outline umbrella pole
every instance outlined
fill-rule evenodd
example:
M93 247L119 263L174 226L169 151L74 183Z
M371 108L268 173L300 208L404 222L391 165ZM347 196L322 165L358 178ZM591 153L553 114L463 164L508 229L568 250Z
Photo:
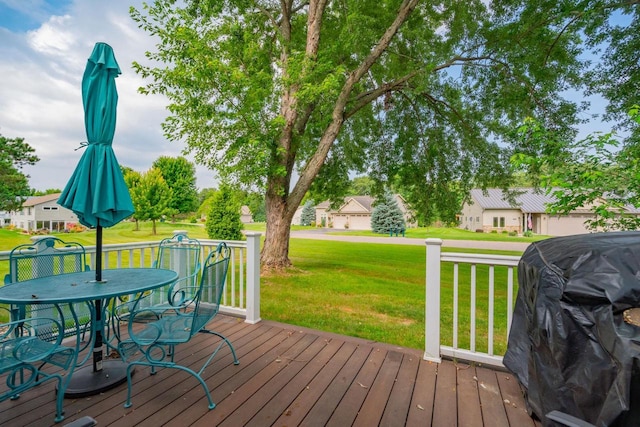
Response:
M96 275L95 273L96 282L102 282L102 226L100 226L98 219L98 223L96 229Z
M93 372L97 372L102 370L103 366L102 362L103 358L102 348L103 344L102 329L102 313L101 300L95 300L96 322L97 327L93 351ZM100 226L99 219L98 220L96 231L96 273L95 275L97 284L102 281L102 226Z

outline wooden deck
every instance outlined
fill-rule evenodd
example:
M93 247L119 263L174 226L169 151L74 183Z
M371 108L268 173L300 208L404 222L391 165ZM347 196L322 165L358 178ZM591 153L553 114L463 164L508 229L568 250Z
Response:
M138 368L134 376L133 407L123 408L126 393L126 383L99 395L76 399L65 399L65 419L60 426L87 415L97 420L99 426L244 426L377 426L540 426L527 415L519 384L509 373L448 361L439 364L423 361L421 351L402 348L266 321L251 326L234 317L218 316L210 325L233 341L241 365L234 366L226 346L204 374L217 407L209 411L202 389L193 377L173 369L164 369L151 377L147 368ZM0 426L48 426L54 424L54 384L50 383L24 393L19 400L0 402ZM176 358L190 364L207 356L206 348L215 337L203 334L178 350Z

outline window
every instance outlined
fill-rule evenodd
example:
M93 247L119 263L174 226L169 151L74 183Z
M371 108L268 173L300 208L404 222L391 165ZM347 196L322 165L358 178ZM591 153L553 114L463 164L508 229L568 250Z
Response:
M500 217L500 227L503 228L505 227L505 217Z
M58 207L56 206L45 206L44 205L43 210L58 210Z
M505 226L505 217L493 217L493 228L504 228Z
M478 215L476 218L476 222L480 222L480 218Z
M497 217L493 217L493 227L496 228L498 227L498 222L499 218Z

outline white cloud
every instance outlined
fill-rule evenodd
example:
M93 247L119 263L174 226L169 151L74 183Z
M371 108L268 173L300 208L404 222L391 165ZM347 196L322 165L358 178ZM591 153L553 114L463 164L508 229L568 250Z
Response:
M166 100L159 96L144 96L136 90L145 83L131 68L132 61L144 61L144 51L154 48L154 40L136 26L128 15L130 5L141 6L141 0L75 0L60 14L45 17L39 27L27 32L13 32L0 27L0 104L0 134L6 137L24 137L26 142L33 146L41 160L35 166L25 167L24 172L30 175L30 186L37 189L64 188L82 153L78 148L81 142L86 140L82 109L81 82L87 59L97 41L104 41L112 46L123 74L116 81L119 98L116 132L113 147L119 163L145 172L160 155L179 156L184 147L182 143L170 142L165 139L160 126L166 115ZM211 172L197 165L198 187L210 187L215 185Z

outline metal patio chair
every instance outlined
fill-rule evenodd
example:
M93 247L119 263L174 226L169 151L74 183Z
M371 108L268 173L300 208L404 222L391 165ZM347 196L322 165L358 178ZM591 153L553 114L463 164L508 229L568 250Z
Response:
M195 377L203 387L209 403L208 408L212 410L215 406L208 388L201 375L221 348L226 344L230 349L235 365L240 364L230 341L220 333L205 328L217 313L224 289L230 257L230 250L225 243L220 243L214 251L210 253L204 264L199 285L192 289L180 288L187 295L193 295L190 303L180 310L174 310L155 321L145 323L141 330L135 321L139 317L148 319L149 308L138 306L142 298L137 298L129 317L128 328L129 338L120 342L118 349L121 356L128 364L127 373L128 387L125 407L131 407L132 370L135 365L150 366L152 376L159 367L180 369ZM175 346L188 342L199 332L215 335L221 339L203 365L197 372L186 366L178 364L175 360ZM170 288L169 295L173 295L177 292Z
M67 273L81 272L90 270L89 266L86 261L86 252L84 246L75 242L67 242L55 237L44 237L31 244L25 244L17 246L9 254L9 272L4 279L5 285L31 279ZM53 306L49 304L34 304L25 306L16 306L11 308L12 320L17 320L41 316L48 317L55 311ZM92 316L92 308L90 304L80 303L74 305L75 314L78 319L78 325L67 325L62 333L66 337L75 335L77 326L83 327L83 335L90 327ZM64 306L65 315L70 318L69 307ZM40 338L45 338L43 334L39 333ZM56 339L52 335L51 340Z
M138 311L143 307L147 310L148 319L143 319L139 316L138 321L158 320L166 311L184 310L193 300L199 277L200 268L201 246L200 242L196 239L189 238L186 234L177 234L172 237L163 239L159 244L158 257L152 265L156 268L175 270L178 274L178 279L174 284L148 292L142 295L131 295L117 300L118 304L112 311L112 330L120 340L120 324L127 321L134 304L138 304Z
M18 320L14 320L0 325L0 376L4 377L6 386L0 393L0 402L9 399L15 400L24 392L46 381L53 380L57 381L56 411L55 423L64 420L63 403L64 394L77 358L77 353L75 349L61 345L64 337L65 323L78 321L70 307L71 319L65 316L61 308L55 304L45 317L36 311L37 317L24 317ZM62 372L58 370L43 369L48 364L62 368ZM27 316L34 313L25 311Z

